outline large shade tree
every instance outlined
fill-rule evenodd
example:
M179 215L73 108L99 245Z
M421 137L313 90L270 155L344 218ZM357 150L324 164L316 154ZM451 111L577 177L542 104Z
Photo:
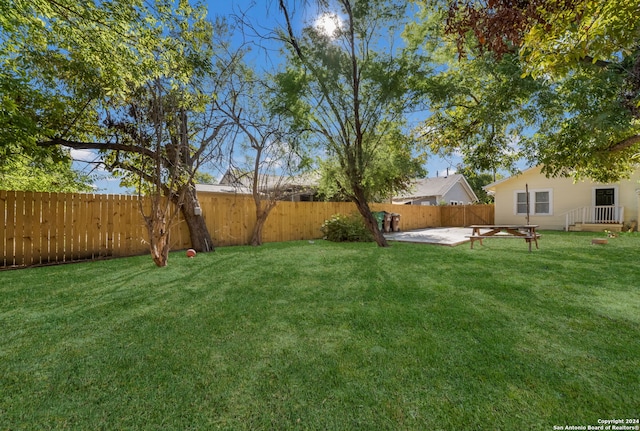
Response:
M159 193L179 208L189 228L193 248L199 251L211 251L213 245L198 204L193 179L201 165L216 156L224 121L217 117L212 102L237 58L226 56L227 27L221 22L210 23L203 7L169 0L158 0L152 3L138 1L75 2L39 0L32 3L17 2L10 18L3 21L8 45L3 65L15 72L7 79L23 82L34 94L49 103L39 110L14 109L13 123L22 125L23 147L95 149L102 153L104 166L121 174L126 184L136 186L141 193Z
M279 0L279 5L286 27L280 34L289 53L287 70L277 77L279 98L275 102L283 112L295 118L297 126L310 131L313 141L331 165L335 187L355 204L379 246L388 245L370 210L369 202L382 192L388 193L403 189L419 172L421 163L413 155L411 141L402 134L405 110L414 102L413 81L423 63L415 61L414 52L401 50L397 44L397 37L405 21L406 3L402 1L364 0L342 0L317 2L318 14L325 25L309 23L299 32L294 26L293 8L283 0ZM403 169L393 169L394 163Z
M0 3L0 107L0 162L8 163L10 158L19 154L35 157L46 157L53 152L65 155L60 149L50 149L45 152L35 144L43 137L64 133L75 138L90 137L96 126L96 107L102 96L118 94L131 84L141 82L141 59L150 60L147 49L152 43L152 33L143 29L141 11L142 1L132 1L78 2L70 0L7 0Z
M521 148L524 141L528 139L527 132L538 124L540 103L530 103L534 97L539 101L553 99L548 86L530 77L522 77L523 70L517 56L506 54L499 59L472 46L464 45L469 56L460 56L454 39L446 36L444 25L446 15L442 10L425 6L416 15L419 19L405 27L405 37L410 45L428 51L440 65L436 73L425 77L425 96L429 101L430 112L414 131L417 138L434 152L443 155L460 154L465 165L475 170L494 172L501 170L517 171L517 163L524 154Z
M86 74L86 63L77 58L72 61L64 58L53 46L60 48L55 40L56 14L70 4L35 0L31 2L0 1L0 187L7 188L41 191L76 191L89 189L88 178L74 171L69 160L69 151L61 148L43 150L36 145L38 137L53 132L70 117L78 124L88 117L87 100L83 98L79 100L72 97L61 77L73 74L77 76ZM87 95L94 91L87 85L85 89Z
M438 3L447 9L447 33L455 37L461 56L469 53L468 47L492 53L499 59L506 55L517 55L521 62L523 71L552 88L556 97L554 103L541 105L539 126L529 144L529 149L544 166L544 171L551 175L569 175L607 181L629 175L640 160L640 19L640 0L614 0L534 0L523 2L514 2L507 0L457 0ZM530 103L538 103L533 97Z

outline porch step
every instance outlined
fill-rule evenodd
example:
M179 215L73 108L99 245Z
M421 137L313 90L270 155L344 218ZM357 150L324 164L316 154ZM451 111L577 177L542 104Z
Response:
M569 225L569 231L574 231L597 232L602 232L606 230L613 232L621 232L623 228L623 223L578 223L573 225Z

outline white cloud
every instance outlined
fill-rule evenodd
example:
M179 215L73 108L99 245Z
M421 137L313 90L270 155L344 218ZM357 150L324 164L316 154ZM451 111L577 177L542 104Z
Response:
M95 152L91 150L87 149L70 149L70 154L71 158L75 161L86 162L90 163L93 162L97 162L101 159L99 155Z

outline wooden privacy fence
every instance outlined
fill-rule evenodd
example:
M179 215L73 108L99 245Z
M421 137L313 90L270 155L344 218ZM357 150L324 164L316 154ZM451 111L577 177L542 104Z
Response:
M148 253L147 234L139 209L140 204L138 196L118 195L48 193L0 191L0 268L68 262L106 257L130 256ZM274 242L322 238L320 225L333 214L349 214L357 212L355 204L332 202L278 202L266 222L263 233L263 242ZM256 218L254 201L249 196L219 193L198 193L200 203L207 226L216 246L244 245L249 243ZM381 204L371 204L372 211L385 211L400 214L400 230L409 230L426 227L457 226L493 223L494 212L493 205L451 206L420 206ZM190 246L189 233L185 222L181 219L171 230L172 250L184 249Z
M140 211L138 196L120 195L46 193L4 191L0 189L0 267L25 266L52 263L58 263L107 257L132 256L148 252L147 233ZM184 248L190 246L188 231L183 222L172 230L172 239L177 248Z
M264 227L263 242L276 242L322 238L320 228L324 221L333 215L338 213L347 215L358 211L353 203L337 202L290 202L280 201L271 212ZM251 238L252 230L256 220L254 203L252 197L220 193L202 193L198 194L201 207L210 233L215 245L220 246L248 244ZM401 214L401 230L409 230L424 227L441 227L439 207L417 206L403 206L388 204L372 204L370 208L374 211L384 211Z

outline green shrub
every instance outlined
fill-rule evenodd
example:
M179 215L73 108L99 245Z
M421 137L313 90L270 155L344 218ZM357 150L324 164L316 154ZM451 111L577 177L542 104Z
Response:
M347 216L340 214L336 214L324 222L321 229L324 235L324 239L336 242L368 242L373 241L373 237L369 230L366 227L361 216L355 214Z

